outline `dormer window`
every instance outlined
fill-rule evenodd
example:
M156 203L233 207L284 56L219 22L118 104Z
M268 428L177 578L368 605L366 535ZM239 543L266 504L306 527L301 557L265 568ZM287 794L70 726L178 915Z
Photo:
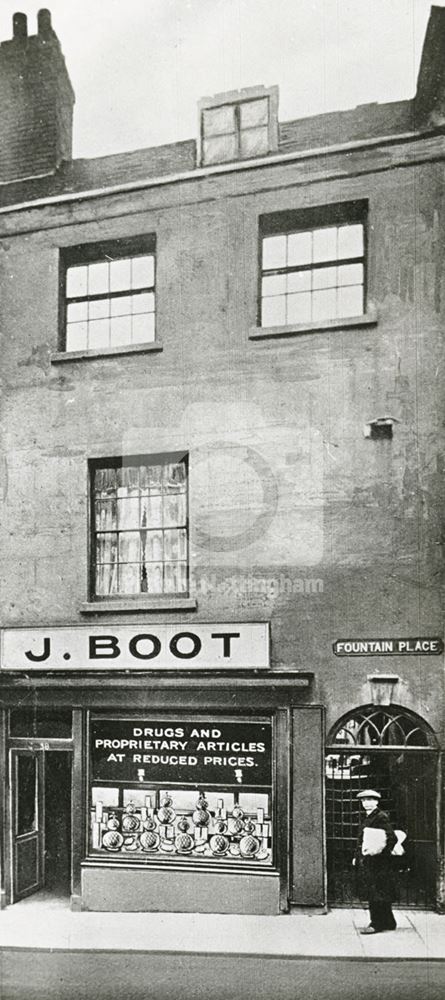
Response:
M278 87L268 88L259 87L226 94L218 95L211 99L204 99L200 103L201 120L200 125L201 147L201 164L215 164L262 156L277 149L278 141Z

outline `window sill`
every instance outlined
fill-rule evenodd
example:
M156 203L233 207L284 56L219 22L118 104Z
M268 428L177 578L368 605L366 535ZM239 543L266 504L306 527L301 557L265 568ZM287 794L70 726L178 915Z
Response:
M378 317L376 311L370 311L367 313L357 316L300 324L287 325L283 326L259 327L250 328L249 339L264 339L278 337L282 337L334 330L340 330L357 327L367 327L376 326L378 322Z
M62 351L51 354L50 359L51 363L55 364L80 360L85 360L124 355L154 352L159 352L163 350L162 344L158 341L132 345L125 345L101 349L74 351Z
M118 612L131 613L169 611L193 611L197 609L197 601L194 597L180 596L162 596L150 598L141 597L91 601L80 605L80 614L100 614Z

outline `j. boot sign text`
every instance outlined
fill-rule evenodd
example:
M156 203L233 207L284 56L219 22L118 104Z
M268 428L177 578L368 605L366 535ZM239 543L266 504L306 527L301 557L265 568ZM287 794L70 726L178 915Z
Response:
M268 625L264 623L174 625L120 626L77 627L67 628L5 629L2 635L1 666L3 670L113 670L181 669L188 668L214 669L221 668L250 669L267 668L269 663Z

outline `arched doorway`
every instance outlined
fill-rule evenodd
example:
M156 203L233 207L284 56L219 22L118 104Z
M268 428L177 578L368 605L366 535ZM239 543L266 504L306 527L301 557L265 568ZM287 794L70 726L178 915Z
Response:
M358 792L367 787L376 788L382 794L381 807L389 812L393 824L407 832L406 855L401 859L397 903L402 906L434 907L436 894L437 848L438 745L433 732L427 723L415 714L395 705L385 707L370 705L360 707L341 718L328 734L326 750L326 798L328 901L335 905L355 905L360 904L352 862L360 817L360 804L356 797Z

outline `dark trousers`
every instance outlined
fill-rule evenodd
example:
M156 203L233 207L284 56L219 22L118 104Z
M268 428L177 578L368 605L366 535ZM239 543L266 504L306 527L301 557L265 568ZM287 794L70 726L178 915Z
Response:
M391 903L386 901L384 902L376 902L369 900L370 922L372 926L376 931L391 930L395 929L397 925L392 910Z

